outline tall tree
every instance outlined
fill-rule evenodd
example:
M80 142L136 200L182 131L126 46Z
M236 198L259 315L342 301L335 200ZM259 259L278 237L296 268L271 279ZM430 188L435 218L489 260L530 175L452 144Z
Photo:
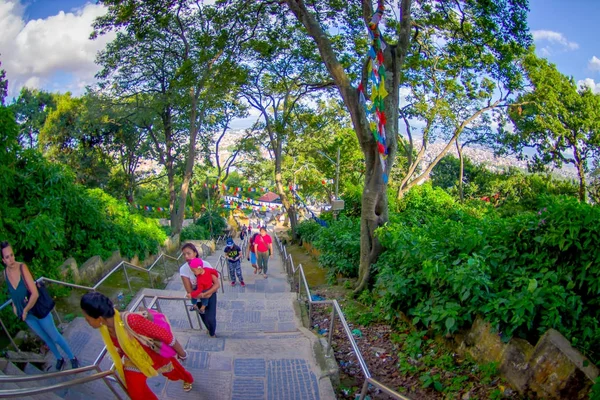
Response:
M20 130L19 139L22 146L32 148L37 147L38 143L38 137L43 126L50 111L56 108L56 101L54 95L45 91L23 87L15 101L10 107L14 112Z
M389 94L383 101L386 115L384 127L386 136L385 150L388 156L382 167L379 155L379 147L371 129L368 116L360 100L358 85L353 84L352 70L345 69L349 53L363 58L361 82L365 87L370 73L366 47L363 40L352 40L357 49L344 49L336 53L334 47L339 33L356 33L357 22L369 23L374 14L373 1L363 0L359 4L331 0L312 4L303 0L285 0L284 2L303 25L318 47L321 57L333 79L350 114L353 126L365 158L366 174L362 200L361 219L361 250L358 285L356 291L364 289L369 282L371 267L376 262L383 248L373 232L388 220L387 184L381 171L389 176L396 157L399 115L401 74L405 71L403 66L410 47L411 32L414 25L417 38L422 31L442 29L450 19L454 27L455 36L448 36L447 40L452 44L455 52L459 53L466 42L465 36L474 42L473 51L489 42L498 43L498 47L509 48L527 34L525 22L527 6L523 0L501 0L482 2L446 0L426 0L418 2L413 22L412 0L401 0L397 9L391 10L399 19L387 18L383 65L385 69L385 91ZM473 21L467 21L466 16L474 16ZM408 71L415 67L408 65ZM504 62L511 63L509 58Z
M104 121L102 115L97 113L95 98L89 94L79 97L73 97L70 92L53 95L56 108L49 111L37 138L38 147L49 160L69 165L76 174L77 182L92 187L104 187L108 180L112 166L112 159L108 153L106 145L110 142L111 136L115 129L115 125Z
M502 11L498 9L466 5L456 7L445 4L433 13L419 10L414 13L415 23L422 28L413 42L407 64L411 67L402 72L408 93L400 114L406 128L407 139L401 139L402 154L410 161L398 188L398 198L402 197L410 188L426 179L433 168L455 145L461 158L462 150L460 142L467 143L489 135L494 114L508 103L522 87L522 72L518 62L530 44L531 39L524 23L524 7L514 7L506 16L495 14ZM426 167L419 170L429 144L439 140L445 143L441 150ZM416 129L420 130L420 147L414 145ZM421 124L424 128L418 129L415 124ZM461 136L469 136L462 141Z
M600 95L594 93L587 87L579 88L572 77L568 77L560 73L553 64L536 56L533 51L524 58L524 66L532 90L520 96L509 110L509 116L515 131L503 129L502 141L508 150L514 151L523 156L526 148L534 148L536 152L529 162L531 168L537 170L548 165L553 165L559 168L564 164L571 164L576 168L579 181L579 199L584 202L587 197L587 189L586 174L589 170L589 162L597 155L600 148Z
M302 106L302 102L308 99L318 91L330 85L328 76L323 69L320 60L315 55L313 43L306 38L293 23L278 15L273 21L271 30L266 31L264 37L252 43L250 48L254 56L247 61L248 83L242 87L242 94L251 106L255 108L260 114L270 153L273 158L275 185L283 205L287 211L293 235L297 224L296 208L285 187L282 172L284 151L289 137L292 133L297 110Z
M169 182L171 227L175 234L181 230L196 155L198 134L206 131L202 128L206 117L217 101L239 77L235 60L240 44L253 34L252 27L260 23L260 19L247 16L252 7L244 9L226 4L209 5L190 0L171 1L167 2L155 0L146 1L104 0L104 4L108 6L108 13L95 21L96 35L118 29L117 37L98 58L104 68L100 75L111 88L116 88L118 95L125 96L142 93L152 94L155 101L154 106L160 125L152 124L147 127L159 160L166 168ZM182 156L180 161L184 168L178 199L175 184L176 163L179 152Z
M6 73L4 69L0 69L0 106L4 106L6 97L8 96L8 81L6 78ZM1 66L1 61L0 63L0 68Z

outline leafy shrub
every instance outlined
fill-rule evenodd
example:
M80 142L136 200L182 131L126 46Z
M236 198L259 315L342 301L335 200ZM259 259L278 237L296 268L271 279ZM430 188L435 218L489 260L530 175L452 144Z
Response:
M183 228L180 235L180 241L195 240L206 240L210 239L210 233L204 226L196 225L190 225Z
M310 243L314 243L320 232L323 228L316 222L312 220L302 222L296 226L296 233L302 240Z
M342 217L328 226L330 227L319 230L316 239L312 243L320 252L319 263L324 267L328 269L328 274L331 281L338 274L348 277L357 277L359 265L360 251L360 220L355 218Z
M207 232L212 233L212 235L221 235L225 231L227 227L227 223L225 219L216 211L206 211L200 218L196 220L196 225L200 226L205 228Z
M567 197L546 197L539 200L543 207L537 212L525 212L507 217L491 208L473 208L454 203L450 197L424 185L406 196L403 213L396 215L388 225L377 232L385 249L376 266L379 272L376 286L380 296L378 304L391 320L400 309L416 323L439 333L451 332L470 326L476 314L484 315L507 339L514 335L534 341L549 328L555 328L592 359L598 360L600 356L600 312L597 295L600 291L600 270L595 266L600 256L596 243L600 233L600 209Z
M120 202L98 189L88 189L74 183L74 176L66 167L48 162L35 150L16 151L0 155L3 189L0 194L0 237L11 242L18 258L28 263L36 276L56 277L57 269L67 257L74 257L79 263L96 254L106 259L115 250L119 249L124 256L131 257L137 254L141 259L148 253L155 251L166 238L157 221L130 214L126 204Z

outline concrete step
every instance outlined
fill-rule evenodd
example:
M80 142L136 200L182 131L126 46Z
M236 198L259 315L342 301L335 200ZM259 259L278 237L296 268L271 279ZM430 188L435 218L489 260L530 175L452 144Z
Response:
M15 383L0 384L0 389L20 389L27 388L42 387L47 386L53 383L51 380L34 380L30 381ZM10 361L3 370L1 375L14 376L22 376L28 374L19 368ZM59 400L63 398L53 393L49 392L42 394L22 397L18 397L22 399L49 400Z

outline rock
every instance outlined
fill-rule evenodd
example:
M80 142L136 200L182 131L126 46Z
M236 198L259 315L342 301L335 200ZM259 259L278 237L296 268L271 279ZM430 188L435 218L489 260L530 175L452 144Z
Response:
M464 338L464 342L465 346L460 346L476 360L481 363L495 362L500 363L502 359L502 354L504 349L504 345L499 336L492 328L490 324L479 317L477 317L469 333Z
M76 260L71 257L66 260L58 269L59 275L63 281L76 282L80 282L80 275Z
M104 274L104 264L100 256L94 256L87 260L79 269L80 281L84 283L92 284L97 282Z
M525 340L517 338L513 338L506 346L504 351L503 356L499 369L503 376L519 393L524 394L526 390L531 374L530 366L528 362L534 350L533 346Z
M528 389L540 398L551 399L587 399L590 387L598 376L598 368L571 346L567 339L554 329L550 329L540 339L534 349L529 363L531 370L531 380Z
M166 253L171 254L178 252L180 248L180 236L181 235L177 234L166 239L163 245L164 248Z
M122 260L123 262L123 258L121 255L120 250L115 250L108 259L104 260L104 265L105 263L106 268L112 268L119 264Z

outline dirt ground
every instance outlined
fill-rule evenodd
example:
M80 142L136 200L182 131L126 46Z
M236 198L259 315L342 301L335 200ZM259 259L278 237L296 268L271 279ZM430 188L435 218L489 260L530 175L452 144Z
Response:
M413 375L400 373L398 366L398 354L401 349L399 344L394 343L391 339L392 333L409 333L407 332L394 332L390 326L382 323L374 323L364 326L348 321L351 330L359 329L360 334L353 335L373 378L413 400L448 399L470 400L479 399L518 399L517 395L497 378L493 379L489 382L482 382L477 371L469 372L445 371L434 368L428 371L432 374L440 374L445 378L451 379L457 377L459 382L462 382L461 389L442 392L429 387L424 389L420 373ZM337 394L339 399L357 399L364 381L363 375L350 343L338 319L335 320L332 340L335 355L340 371L340 387ZM327 337L330 324L331 310L329 306L313 305L311 326L315 332ZM347 290L338 286L329 287L321 286L312 293L327 299L337 299L343 310ZM391 399L393 398L371 387L368 394L368 399ZM448 352L455 356L449 347Z

